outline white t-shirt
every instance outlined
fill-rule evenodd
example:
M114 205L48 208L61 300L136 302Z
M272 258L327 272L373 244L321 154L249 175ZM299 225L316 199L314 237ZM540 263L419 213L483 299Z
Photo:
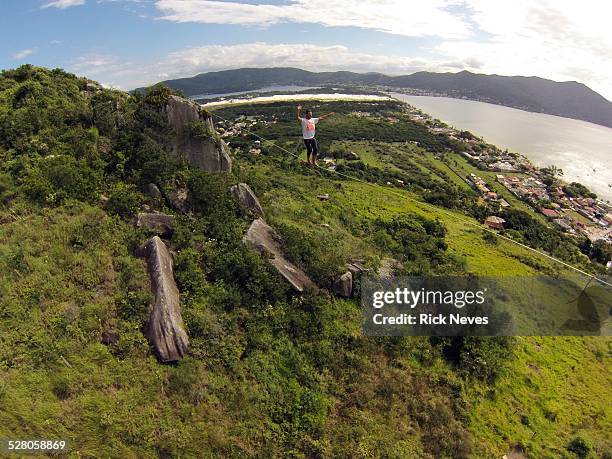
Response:
M305 118L301 118L302 129L303 133L303 139L311 139L315 137L315 127L319 120L319 118L311 118L309 119Z

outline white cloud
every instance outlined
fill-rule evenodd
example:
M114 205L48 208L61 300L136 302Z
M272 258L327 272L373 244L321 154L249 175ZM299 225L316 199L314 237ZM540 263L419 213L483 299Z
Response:
M438 61L452 62L446 66L455 71L466 69L479 72L509 75L534 75L559 81L575 80L585 83L608 98L612 98L612 30L608 22L612 14L612 3L595 0L518 0L510 2L496 2L488 0L437 0L421 2L410 2L403 0L289 0L282 4L255 4L246 0L223 1L201 0L156 0L155 4L164 20L178 22L193 22L209 24L229 24L264 27L282 23L312 23L332 27L351 26L410 37L430 36L438 39L438 44L427 50L435 61L428 64L436 68ZM350 60L351 69L371 68L376 64L383 64L376 70L385 71L387 67L405 69L406 58L386 60L384 56L374 56L370 64L354 61L344 51L340 51L337 68L345 68ZM300 67L306 65L288 56L276 55L283 47L268 49L276 56L274 61L284 61ZM181 56L189 55L204 62L211 48L184 51ZM266 66L271 57L266 51L256 59L245 59L255 66ZM330 56L326 51L324 56L313 56L316 63ZM239 61L244 61L246 56L237 56Z
M24 49L17 52L13 55L13 58L19 60L23 59L29 56L34 53L34 49Z
M115 87L123 87L119 83L127 77L137 75L144 67L138 66L129 61L124 61L115 56L95 54L87 54L89 55L80 56L73 60L68 67L70 71L87 77L93 79L100 79L102 84Z
M53 7L61 9L65 9L74 6L79 6L85 4L85 0L54 0L43 4L41 8L46 8Z
M447 8L457 3L455 0L431 0L419 2L410 2L403 0L292 0L280 5L225 1L197 0L156 0L156 8L162 12L162 19L177 22L194 22L212 24L233 24L257 26L266 26L282 23L314 23L326 26L350 26L381 31L392 34L416 37L433 35L448 38L460 38L470 36L470 26L460 17L452 14Z
M469 5L471 17L480 29L489 35L486 39L446 40L436 47L436 51L443 57L467 62L475 58L481 65L477 70L486 73L496 73L508 75L534 75L559 81L575 80L586 84L608 98L612 98L612 29L609 25L609 19L612 15L612 3L587 0L579 2L541 0L537 1L521 0L510 2L492 2L485 0L466 0Z
M321 46L310 44L283 44L249 43L234 45L208 45L171 53L166 60L169 70L179 74L244 67L269 67L282 66L297 67L314 71L351 69L361 71L379 71L389 73L394 73L415 71L430 65L427 61L412 58L369 54L351 51L347 47L340 45Z
M79 74L102 79L106 85L131 89L135 87L152 84L161 80L194 75L198 73L244 67L264 67L291 66L313 71L351 70L356 71L378 71L389 74L401 74L424 70L437 71L453 71L468 64L455 61L451 62L435 61L413 58L371 54L355 52L342 45L321 46L309 44L283 44L248 43L233 45L210 45L192 48L171 53L154 64L145 64L126 62L112 56L90 55L81 57L73 61L69 69Z

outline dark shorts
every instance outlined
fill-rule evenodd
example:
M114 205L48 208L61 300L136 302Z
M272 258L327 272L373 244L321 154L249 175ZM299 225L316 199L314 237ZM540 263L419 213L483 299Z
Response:
M311 155L317 156L318 152L318 146L317 142L315 138L311 138L313 139L304 139L304 143L306 147L307 151L307 156L309 159Z

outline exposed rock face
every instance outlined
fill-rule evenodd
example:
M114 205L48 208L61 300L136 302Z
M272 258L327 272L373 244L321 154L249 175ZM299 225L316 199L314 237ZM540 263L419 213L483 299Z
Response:
M349 298L352 296L353 284L353 276L350 270L341 275L334 283L333 286L334 293L344 298Z
M238 202L240 209L244 214L256 217L263 217L264 213L262 208L255 194L247 184L243 183L236 184L230 188L230 192Z
M361 275L365 270L361 265L356 262L354 263L347 263L346 267L347 267L348 271L351 272L352 275L354 279L359 278Z
M282 253L282 249L278 241L278 236L274 231L261 217L253 221L246 234L243 238L243 243L257 251L268 259L268 261L291 285L296 291L301 292L306 288L317 290L319 289L302 270L287 260Z
M168 193L168 200L173 209L182 212L186 212L187 210L188 193L187 189L183 188L178 188Z
M161 193L158 187L154 183L150 183L146 185L145 190L145 194L150 197L155 198L159 198L161 197Z
M378 274L381 279L390 279L394 276L396 271L403 268L403 264L399 261L395 259L391 258L385 258L381 261L381 265L379 269Z
M147 326L146 334L161 362L174 362L180 360L188 350L189 341L185 331L180 309L179 292L174 279L171 254L163 242L158 236L154 236L145 243L139 253L146 258L152 288L155 298Z
M150 213L139 213L137 216L137 226L142 227L155 232L161 236L169 236L173 234L175 226L175 217L171 215Z
M228 153L226 144L216 135L211 117L198 104L176 96L170 96L166 105L166 113L170 124L173 128L176 135L172 146L174 155L187 161L192 165L209 172L231 171L231 159ZM213 135L209 137L197 138L189 134L186 130L189 124L198 121L204 123L206 129Z

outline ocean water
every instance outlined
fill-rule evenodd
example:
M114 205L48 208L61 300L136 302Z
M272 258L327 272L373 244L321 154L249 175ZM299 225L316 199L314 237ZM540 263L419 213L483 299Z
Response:
M455 127L468 131L499 147L523 154L535 164L541 166L556 165L564 171L563 179L568 182L577 181L584 184L604 199L612 201L612 128L605 127L587 122L545 114L534 113L488 103L443 97L415 96L394 93L391 95Z

